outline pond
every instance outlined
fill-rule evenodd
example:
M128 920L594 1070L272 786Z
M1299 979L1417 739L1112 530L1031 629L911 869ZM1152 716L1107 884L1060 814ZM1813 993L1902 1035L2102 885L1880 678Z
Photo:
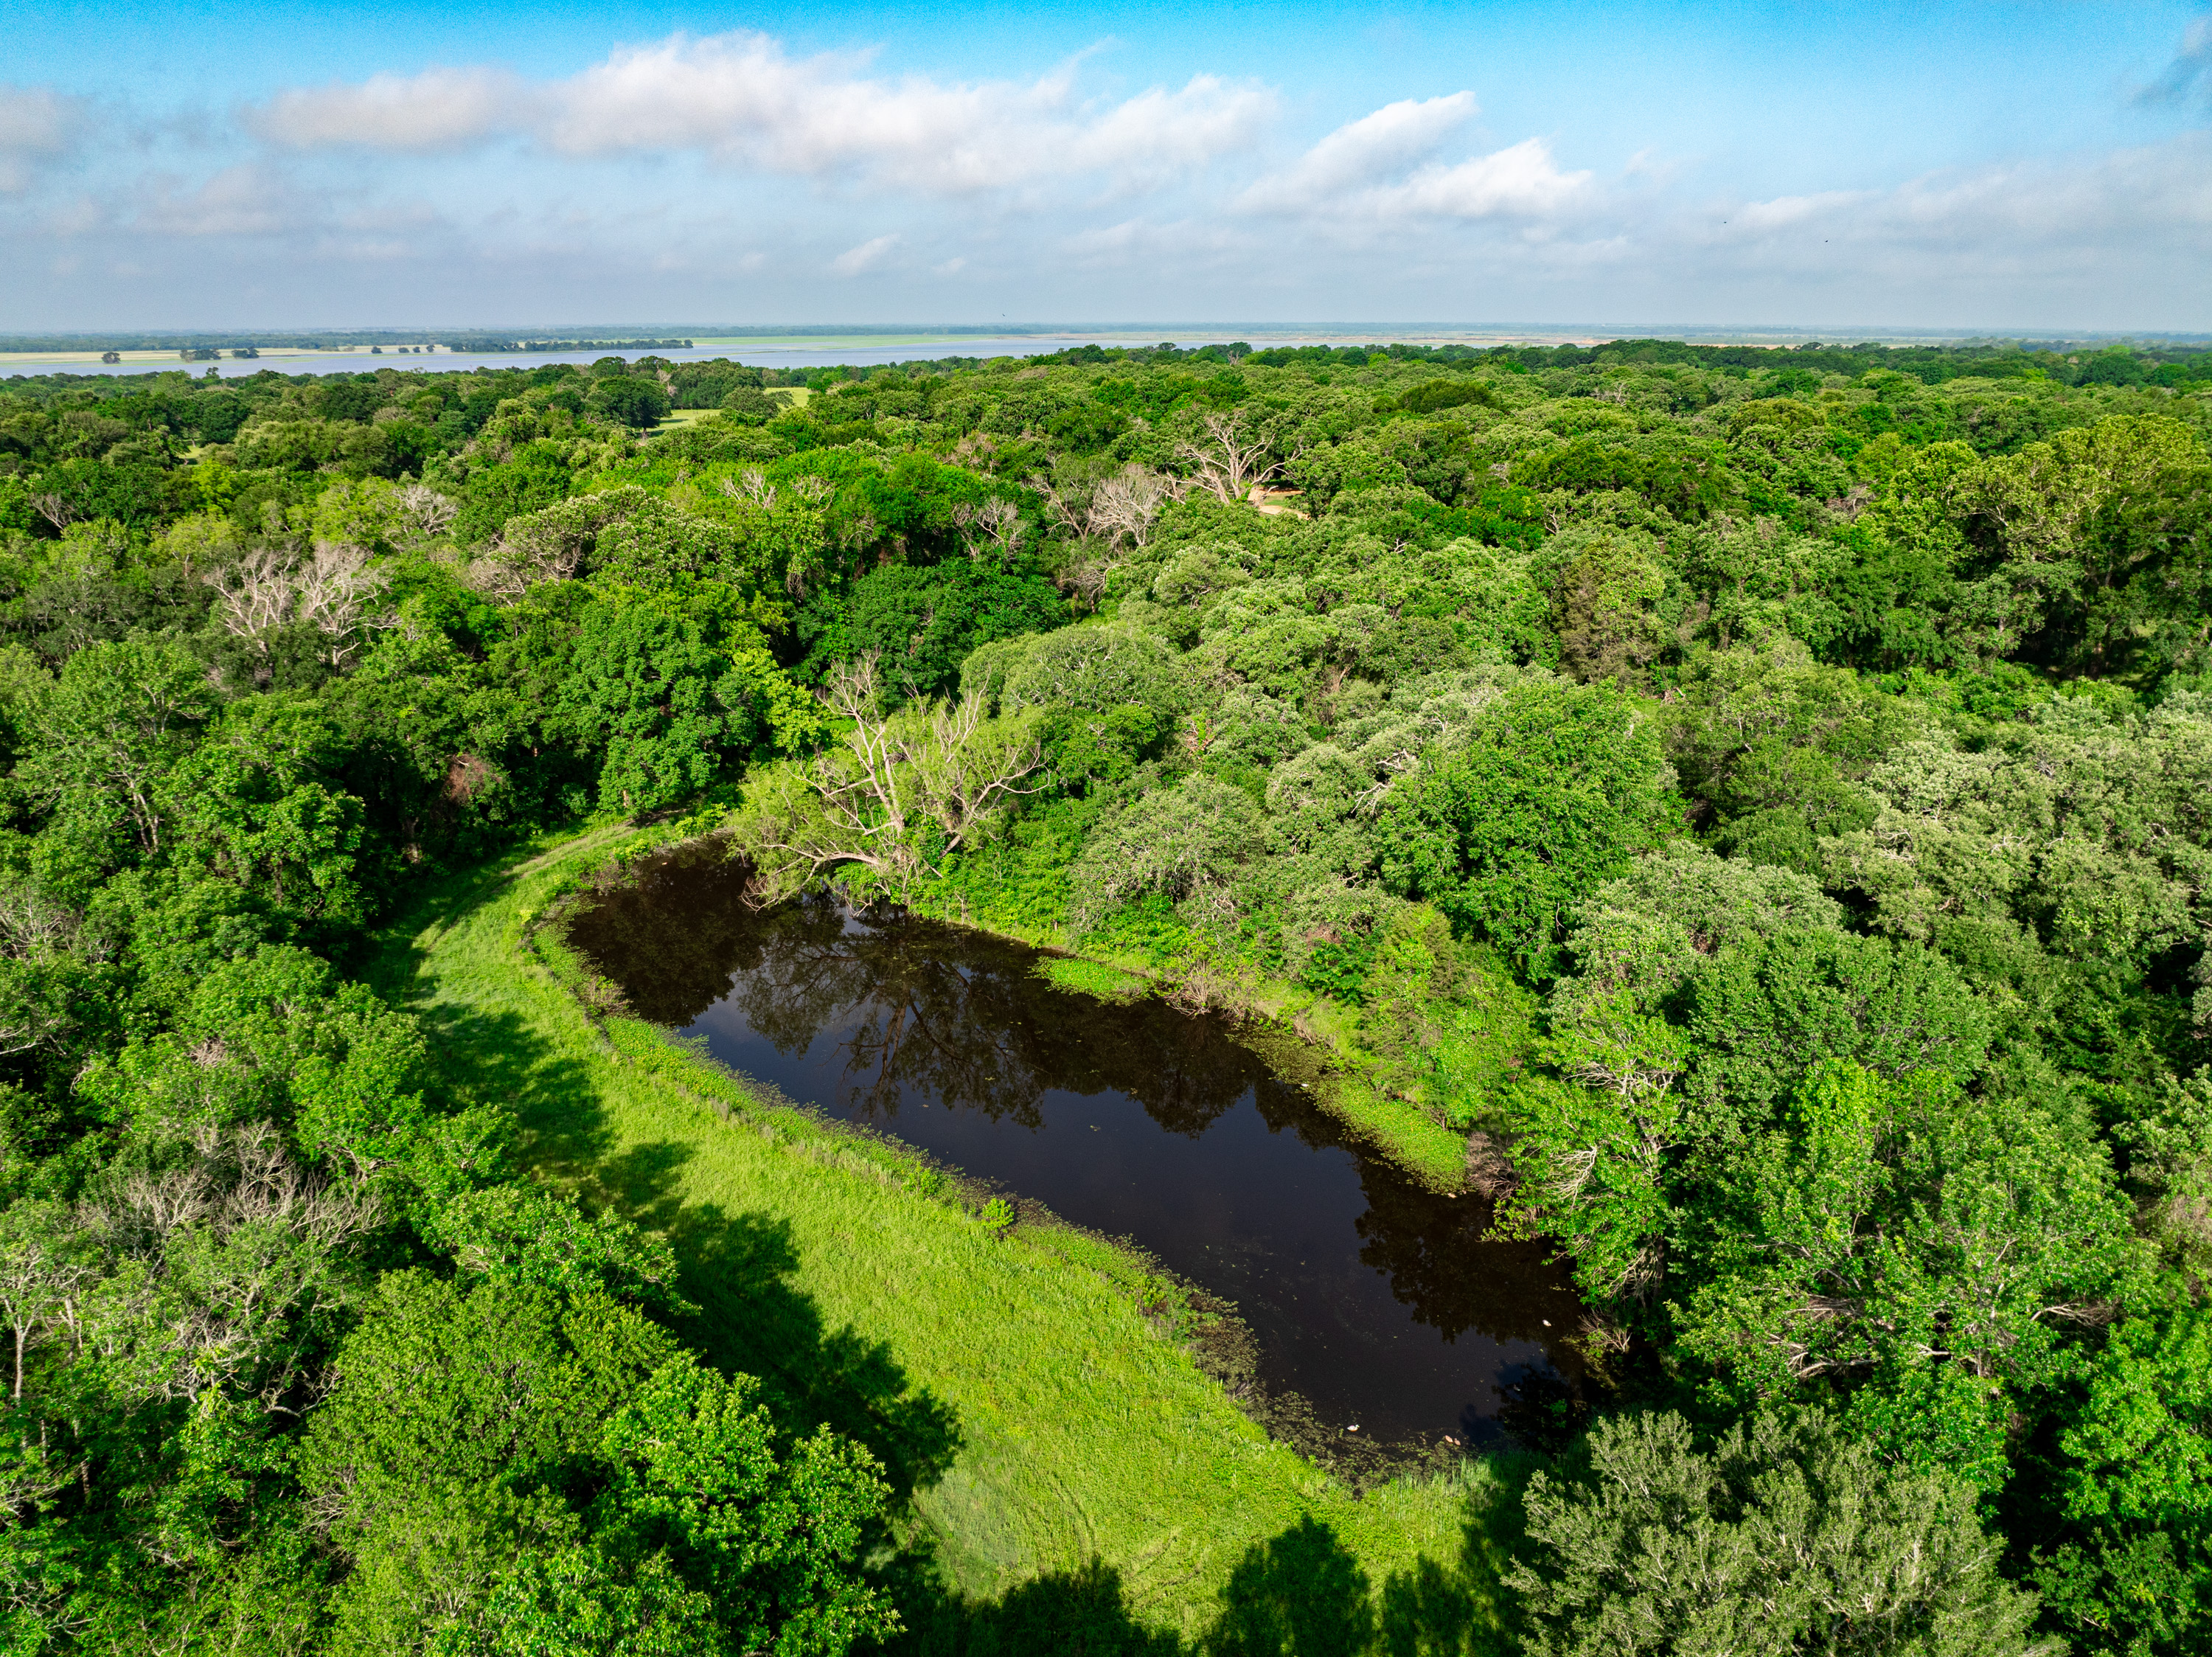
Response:
M856 913L825 895L757 911L744 904L744 872L709 844L678 848L579 908L568 935L644 1018L702 1039L715 1059L830 1116L884 1130L1090 1229L1132 1239L1179 1275L1233 1302L1255 1337L1262 1383L1304 1395L1322 1422L1382 1440L1449 1435L1472 1444L1492 1441L1520 1410L1544 1410L1578 1387L1578 1301L1541 1245L1486 1240L1487 1204L1429 1191L1370 1153L1297 1084L1275 1075L1222 1016L1185 1013L1154 998L1120 1005L1057 988L1040 974L1038 951L910 917Z

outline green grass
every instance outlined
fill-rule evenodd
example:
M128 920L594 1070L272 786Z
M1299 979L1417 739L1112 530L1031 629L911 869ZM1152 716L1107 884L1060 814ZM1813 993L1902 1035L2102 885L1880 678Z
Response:
M1153 985L1146 978L1094 960L1072 957L1054 956L1042 959L1036 971L1058 988L1089 995L1105 1001L1127 1003L1141 999L1151 992Z
M720 412L720 409L673 409L658 422L651 436L676 429L716 417Z
M521 1159L539 1178L622 1210L671 1238L685 1265L685 1292L703 1308L685 1333L720 1363L768 1377L794 1425L825 1421L869 1442L911 1497L903 1523L910 1544L933 1550L942 1581L964 1597L1033 1608L1039 1580L1109 1587L1139 1623L1188 1636L1201 1632L1275 1569L1281 1587L1335 1561L1377 1587L1447 1575L1475 1621L1490 1623L1490 1544L1468 1525L1473 1497L1496 1483L1480 1465L1456 1479L1412 1479L1368 1491L1364 1499L1256 1428L1146 1312L1125 1255L1101 1239L1024 1223L1000 1237L895 1147L848 1140L744 1087L631 1020L597 1026L529 939L529 923L626 837L604 829L444 885L389 935L376 972L383 991L422 1016L449 1090L507 1104L524 1125Z

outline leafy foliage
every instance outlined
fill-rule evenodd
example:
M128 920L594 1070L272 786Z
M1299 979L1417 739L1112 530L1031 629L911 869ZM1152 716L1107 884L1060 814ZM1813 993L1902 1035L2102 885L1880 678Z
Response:
M1086 348L1053 360L781 372L651 358L493 373L15 378L0 397L0 1305L7 1327L0 1609L14 1649L832 1652L893 1637L894 1611L864 1564L903 1514L855 1444L777 1430L758 1386L687 1349L678 1250L617 1215L510 1178L506 1097L428 1081L424 1031L348 976L414 882L592 815L714 813L769 897L823 881L1138 962L1194 1001L1284 1007L1498 1204L1502 1225L1562 1248L1589 1304L1591 1435L1531 1486L1519 1583L1540 1649L2041 1650L2045 1636L2153 1657L2201 1648L2212 1625L2204 1280L2212 1250L2212 375L2187 351L1859 347L1767 350L1625 340L1595 347ZM1387 1585L1380 1620L1318 1527L1247 1560L1216 1643L1465 1642L1466 1611L1435 1583Z
M1996 1549L1977 1524L1971 1490L1938 1472L1905 1473L1887 1465L1832 1418L1811 1410L1788 1417L1761 1411L1700 1454L1680 1416L1633 1416L1600 1424L1589 1436L1587 1469L1560 1478L1537 1472L1526 1498L1533 1562L1515 1567L1512 1581L1526 1598L1532 1625L1527 1649L1547 1657L1587 1653L1710 1653L1744 1648L1786 1653L2051 1653L2059 1647L2029 1633L2035 1602L2005 1584L1996 1570Z

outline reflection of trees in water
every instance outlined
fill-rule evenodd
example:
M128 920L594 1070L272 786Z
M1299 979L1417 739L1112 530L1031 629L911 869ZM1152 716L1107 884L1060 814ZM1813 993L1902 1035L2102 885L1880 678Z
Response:
M745 870L726 858L718 842L690 843L672 854L647 861L630 870L623 884L580 904L567 926L568 938L604 975L619 985L639 1018L678 1029L692 1022L727 994L732 964L759 917L744 904Z
M1472 1329L1498 1341L1517 1340L1558 1348L1577 1328L1583 1310L1562 1272L1550 1262L1543 1243L1488 1241L1491 1205L1472 1196L1455 1199L1413 1185L1376 1162L1363 1162L1360 1173L1370 1207L1355 1223L1363 1241L1361 1260L1389 1276L1395 1297L1412 1308L1416 1319L1437 1329L1448 1341Z
M1361 1261L1389 1276L1395 1298L1409 1307L1417 1321L1438 1330L1448 1342L1472 1329L1498 1341L1522 1340L1556 1348L1576 1329L1582 1308L1562 1272L1550 1263L1544 1244L1489 1241L1490 1205L1472 1196L1455 1199L1416 1185L1380 1161L1360 1153L1342 1125L1296 1087L1270 1076L1256 1090L1255 1100L1271 1130L1292 1130L1312 1148L1343 1148L1353 1150L1368 1209L1354 1223L1362 1240Z
M1151 1002L1118 1007L1056 990L1033 972L1031 951L911 918L856 923L834 899L820 894L760 912L744 904L744 873L709 848L690 846L640 868L635 880L581 906L568 935L645 1020L680 1028L727 998L757 1033L786 1054L801 1051L833 1030L845 1055L842 1106L887 1119L906 1091L1036 1128L1042 1093L1054 1088L1085 1094L1116 1090L1137 1100L1165 1130L1197 1136L1267 1075L1264 1067L1212 1024Z
M840 1104L876 1118L890 1118L905 1092L1039 1126L1038 1102L1048 1081L1020 1027L1018 988L994 962L968 959L909 922L849 925L847 914L833 899L813 897L765 912L738 962L729 998L754 1031L786 1053L801 1051L833 1030L844 1058Z
M880 1118L893 1116L903 1092L1039 1128L1042 1094L1053 1088L1085 1095L1115 1090L1137 1100L1164 1128L1195 1136L1231 1106L1263 1073L1257 1062L1203 1024L1156 1004L1115 1008L1054 989L1034 973L1031 952L908 917L852 926L829 899L804 901L764 916L757 944L740 959L730 998L754 1030L787 1052L802 1050L828 1031L842 1030L846 1102Z
M905 1093L1037 1129L1044 1092L1120 1093L1136 1100L1164 1130L1195 1137L1249 1092L1271 1130L1292 1132L1310 1149L1353 1148L1368 1208L1357 1222L1363 1263L1388 1275L1395 1297L1449 1341L1472 1329L1496 1339L1537 1342L1579 1372L1565 1343L1581 1309L1541 1244L1487 1241L1488 1205L1430 1192L1356 1149L1341 1124L1235 1041L1218 1020L1184 1014L1153 1000L1118 1006L1056 990L1031 970L1037 957L1027 948L909 917L861 920L825 894L757 911L744 904L744 872L711 848L687 847L638 871L635 880L583 907L569 935L648 1020L681 1027L727 998L757 1033L786 1054L803 1051L832 1032L844 1058L839 1106L888 1120Z

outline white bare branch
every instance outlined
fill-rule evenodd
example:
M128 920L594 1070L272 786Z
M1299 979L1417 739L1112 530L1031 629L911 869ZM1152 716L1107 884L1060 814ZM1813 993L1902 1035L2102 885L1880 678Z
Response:
M953 518L961 533L963 548L971 561L980 563L990 555L1002 564L1012 565L1027 527L1021 521L1019 509L1011 502L994 496L978 506L963 503L955 508Z
M411 483L400 488L396 496L402 517L402 545L412 546L437 538L449 528L459 513L458 503L420 483Z
M835 670L822 694L826 705L848 724L843 745L804 764L775 767L757 775L732 832L757 868L754 901L765 904L789 896L836 868L866 870L873 882L896 893L941 868L943 858L973 845L988 832L1000 810L1043 762L1032 716L987 721L982 698L882 713L878 659L872 654Z
M1194 481L1213 493L1224 504L1243 499L1252 487L1272 480L1282 470L1283 460L1268 460L1269 440L1248 432L1239 412L1208 412L1202 417L1203 437L1177 443L1175 454L1192 466Z
M1176 496L1176 481L1134 462L1102 481L1094 491L1087 516L1091 533L1112 540L1124 537L1141 551L1164 505Z

